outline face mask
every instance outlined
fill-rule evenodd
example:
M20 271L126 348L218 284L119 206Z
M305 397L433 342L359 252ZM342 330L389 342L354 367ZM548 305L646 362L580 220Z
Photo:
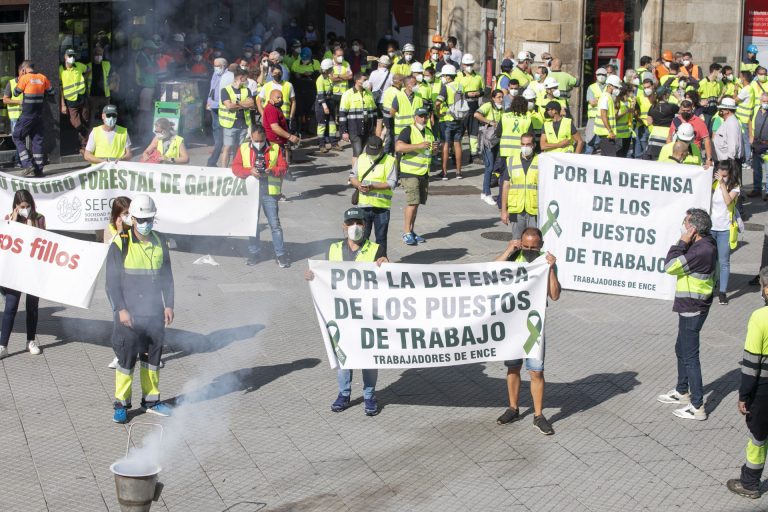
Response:
M552 94L555 98L559 98L561 94L560 90L559 89L555 89Z
M683 60L683 64L686 68L687 67L691 65L691 61L689 60Z
M652 88L644 88L644 92L646 96L651 96L652 92L653 92Z
M357 242L362 240L364 232L364 226L357 224L355 224L347 227L347 235L350 240Z
M764 110L768 110L768 103L761 103L761 108Z
M620 90L619 89L614 89L611 93L612 97L617 98L620 92Z
M243 58L249 59L253 56L252 52L244 52L243 56L245 57Z
M67 57L66 58L66 63L70 64L74 64L76 58L69 56Z
M277 74L272 76L273 80L277 82L281 82L282 80L282 76L281 74Z
M264 148L265 144L265 142L261 141L263 142L252 142L252 146L257 150L261 150Z
M422 131L424 129L424 125L419 123L414 123L414 127L415 125L419 131Z
M450 58L450 54L446 53L444 56L444 60L445 62L449 62Z
M112 128L116 126L117 119L114 117L107 117L104 122L106 126Z
M722 73L718 73L717 78L718 81L722 81L723 77L723 74Z
M358 45L352 45L352 50L355 52L359 52L360 50L360 46Z
M418 83L419 82L423 82L424 78L425 77L421 74L416 74L415 77Z
M218 75L222 75L224 71L224 68L220 66L216 66L215 68L214 66L214 72Z
M446 77L441 77L441 81L443 84L447 83L447 81Z
M463 68L466 73L471 73L473 69L474 68L470 65L467 65L463 66Z
M685 89L687 86L688 85L686 81L679 81L679 86L678 84L679 89Z
M195 61L198 62L202 61L202 55L195 55L194 58Z
M336 56L335 59L336 63L341 64L343 63L343 56Z
M521 155L527 158L531 156L533 152L533 147L529 146L522 146L521 149Z
M203 42L201 45L201 46L203 49L204 50L208 48L208 43Z
M537 250L522 249L522 254L524 259L529 263L533 262L539 255L539 251Z
M536 104L532 101L529 101L528 104L528 110L531 111L534 109L535 105Z
M136 226L138 233L145 236L150 234L153 228L153 221L148 221L150 222L141 223L137 223Z
M261 52L261 45L254 45L254 52L257 54Z
M437 53L432 53L430 58L431 58L432 61L438 61L439 57Z
M640 84L640 82L639 78L634 78L632 81L632 85L637 86L641 85Z
M681 237L682 235L686 235L688 233L688 229L686 228L685 224L682 224L680 228Z
M95 64L99 64L102 62L103 58L102 56L94 56L93 60Z
M405 53L404 58L406 62L411 62L413 58L414 57L410 54L406 54Z
M502 109L503 107L503 103L494 103L494 108L498 110Z
M131 226L132 224L132 220L130 214L125 214L120 216L121 219L123 224L126 226Z
M277 108L281 108L284 102L282 100L274 103L274 106Z
M763 83L767 81L768 79L768 75L758 75L757 80L758 78L758 81Z
M293 49L293 53L299 55L301 51L301 47L297 47Z
M664 61L664 66L668 68L670 67L671 63L671 61Z
M541 77L541 74L539 73L535 73L534 76L534 80L536 81L540 81Z
M510 96L512 96L513 97L518 95L519 94L519 90L517 89L510 89L509 92Z
M602 84L606 82L607 77L603 75L598 75L597 78L598 83L600 83Z
M389 53L388 51L388 57L389 55L390 59L394 58L395 54L395 52L394 51L390 51Z
M30 214L31 209L29 208L22 208L24 209L19 209L18 214L23 217L26 218L28 218Z
M681 118L687 121L691 119L693 115L691 112L684 112L682 113L681 114Z

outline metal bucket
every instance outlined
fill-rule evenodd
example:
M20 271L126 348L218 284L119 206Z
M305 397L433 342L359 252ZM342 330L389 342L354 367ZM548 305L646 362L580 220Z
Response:
M149 512L153 501L158 501L164 484L158 482L158 475L162 469L160 465L123 461L119 461L111 464L110 469L115 476L116 493L121 512ZM151 423L134 423L129 427L128 440L126 451L127 457L131 442L132 427L137 424L152 425L159 427L162 435L162 425Z

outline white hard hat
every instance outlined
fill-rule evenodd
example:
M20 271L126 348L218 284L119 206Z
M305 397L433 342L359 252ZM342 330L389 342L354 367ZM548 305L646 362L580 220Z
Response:
M719 105L717 105L718 110L719 109L734 110L738 109L735 101L733 98L725 97L724 97L721 101Z
M518 62L520 62L526 60L531 60L530 57L529 53L526 51L522 51L518 53L517 58Z
M391 64L391 60L388 55L383 55L378 59L378 63L388 66Z
M403 46L403 52L415 52L415 47L413 44L409 43L408 43Z
M526 88L522 95L523 97L524 98L528 100L532 100L536 99L537 96L535 91L534 91L530 88Z
M464 54L461 60L461 63L465 65L470 65L475 64L475 60L472 54L468 53Z
M324 59L321 61L320 68L321 66L321 71L325 71L329 70L333 68L333 61L330 59Z
M283 49L284 51L286 50L287 46L286 40L282 37L276 37L273 41L272 46L272 50Z
M678 128L676 132L677 138L678 139L684 142L690 142L694 139L695 135L695 131L692 125L688 123L682 123Z
M546 89L555 88L559 88L559 82L553 77L547 77L544 82L544 86Z
M456 74L456 69L453 65L447 64L442 67L441 73L442 75L455 76Z
M608 74L606 69L602 67L601 67L596 70L595 75L603 75L607 76L607 74Z
M150 218L156 216L156 207L154 202L151 197L145 194L140 194L133 198L129 207L129 214L137 219Z
M622 87L623 84L621 79L616 75L611 75L607 77L607 84L612 86L618 88Z
M177 42L183 42L185 41L185 37L183 33L177 33L173 35L173 40Z
M424 69L422 64L418 62L414 62L411 66L410 69L411 73L423 73Z

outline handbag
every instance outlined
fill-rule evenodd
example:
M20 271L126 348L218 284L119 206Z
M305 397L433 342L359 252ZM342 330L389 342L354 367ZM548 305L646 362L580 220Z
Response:
M372 171L385 155L386 153L382 152L372 164L360 178L359 181L362 182ZM359 201L359 191L356 187L351 197L351 205L358 205Z

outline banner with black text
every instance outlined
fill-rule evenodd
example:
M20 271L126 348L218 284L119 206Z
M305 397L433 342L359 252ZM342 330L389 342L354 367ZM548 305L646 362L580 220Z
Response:
M539 156L539 225L544 235L544 248L557 257L559 282L567 289L671 300L674 296L675 278L664 273L664 261L670 246L679 240L681 226L687 209L696 207L709 212L713 172L696 165L672 164L641 160L560 153L546 153Z
M541 257L533 264L499 262L441 265L382 264L381 268L372 263L308 261L314 276L310 287L329 360L333 368L355 369L366 368L420 368L525 358L541 358L549 266Z

